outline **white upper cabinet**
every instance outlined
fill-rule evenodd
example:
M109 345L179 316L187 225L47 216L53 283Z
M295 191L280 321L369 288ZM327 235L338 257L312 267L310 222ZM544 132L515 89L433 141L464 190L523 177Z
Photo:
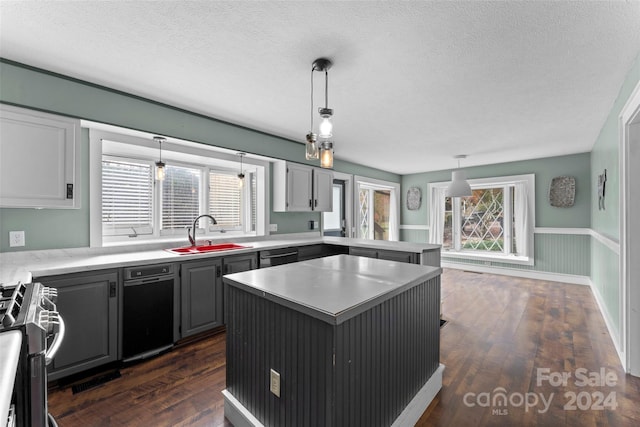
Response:
M79 154L80 140L80 122L76 119L0 104L0 207L27 208L79 208L80 158Z
M325 212L329 212L333 210L333 174L331 170L313 168L313 183L314 205L313 209L316 211Z
M277 212L326 211L331 211L333 202L332 191L333 173L331 171L288 162L275 162L273 169L274 173L273 180L273 210Z

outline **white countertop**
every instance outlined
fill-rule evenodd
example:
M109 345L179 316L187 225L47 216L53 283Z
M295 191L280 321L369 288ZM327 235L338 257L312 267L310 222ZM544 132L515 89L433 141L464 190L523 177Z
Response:
M339 324L406 290L441 274L441 268L347 255L337 255L323 258L232 274L223 276L223 282L332 324Z
M85 248L11 252L0 253L0 284L14 285L17 281L28 283L35 277L72 273L166 262L179 262L210 257L228 256L269 249L325 243L337 245L367 247L416 253L437 249L440 245L421 244L332 237L294 237L288 235L283 237L276 236L253 241L239 241L239 239L228 239L248 247L244 249L238 249L202 254L189 254L181 255L169 252L159 245L140 245L133 247ZM181 246L174 243L165 248Z

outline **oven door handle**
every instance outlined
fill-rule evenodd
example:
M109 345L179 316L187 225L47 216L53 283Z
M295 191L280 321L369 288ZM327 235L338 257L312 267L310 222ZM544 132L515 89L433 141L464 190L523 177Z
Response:
M58 330L55 336L51 345L48 349L45 354L45 362L48 366L53 360L61 344L64 339L65 333L65 324L62 316L58 313L57 320L58 326Z

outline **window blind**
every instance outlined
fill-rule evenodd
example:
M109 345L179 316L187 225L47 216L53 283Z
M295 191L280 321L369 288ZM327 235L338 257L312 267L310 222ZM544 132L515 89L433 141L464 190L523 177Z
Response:
M171 165L167 165L165 179L162 183L162 230L183 229L192 225L193 221L200 213L200 182L202 174L200 169Z
M149 234L153 232L152 208L153 190L152 170L151 165L121 161L102 160L102 223L104 235L128 235Z
M241 229L242 225L242 189L239 185L239 180L236 174L217 171L210 171L209 176L209 201L208 212L217 220L217 225L226 230ZM247 176L244 181L251 181L250 176Z

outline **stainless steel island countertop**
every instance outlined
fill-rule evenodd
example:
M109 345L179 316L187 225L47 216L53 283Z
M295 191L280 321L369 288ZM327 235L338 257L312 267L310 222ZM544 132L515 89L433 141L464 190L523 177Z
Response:
M336 255L328 257L245 272L225 275L223 279L227 284L273 301L279 304L332 324L339 324L402 292L441 274L441 268L347 255Z

